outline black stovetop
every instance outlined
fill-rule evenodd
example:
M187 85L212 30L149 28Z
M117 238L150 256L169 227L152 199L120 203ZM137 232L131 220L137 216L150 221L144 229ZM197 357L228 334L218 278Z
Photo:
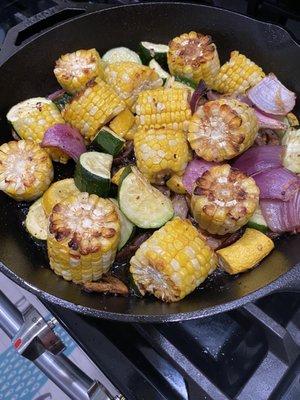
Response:
M231 399L242 400L300 400L300 394L300 299L298 294L273 294L254 304L249 304L241 309L200 320L163 324L132 324L91 319L57 307L46 305L97 365L129 400L200 400L204 399L221 400ZM197 2L230 9L285 26L289 30L300 40L299 1L267 0L208 0ZM0 0L0 45L9 28L28 17L55 5L55 0ZM105 3L122 4L140 2L123 0L109 1L100 1L94 0L89 3Z

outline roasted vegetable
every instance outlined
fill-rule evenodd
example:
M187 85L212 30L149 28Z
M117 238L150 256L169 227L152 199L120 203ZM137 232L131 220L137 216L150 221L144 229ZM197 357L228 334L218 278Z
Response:
M186 190L183 184L183 177L179 175L175 174L171 176L171 177L166 183L167 187L172 191L175 193L181 194L185 194L186 192Z
M64 121L59 110L51 100L41 97L37 97L26 100L17 104L10 109L7 115L7 118L20 138L25 139L30 139L39 144L42 142L46 130L56 124L64 123ZM49 153L54 161L59 161L63 163L67 163L68 156L64 153L56 149L49 149Z
M162 184L172 173L183 173L189 158L189 153L188 144L184 132L179 130L161 129L138 129L134 137L134 144L137 166L139 169L147 178L151 183Z
M210 36L192 31L174 38L169 44L169 51L167 56L169 69L172 75L189 78L190 79L197 83L202 79L210 86L214 81L215 77L219 70L220 64L217 49Z
M53 178L53 168L51 159L47 152L37 144L31 140L21 140L19 141L11 141L0 146L0 189L8 195L16 200L20 201L24 200L31 201L41 196L49 186Z
M242 226L248 222L258 205L259 197L259 190L252 178L248 177L238 170L234 170L227 164L212 167L201 176L196 182L191 201L191 207L193 215L200 227L213 234L223 235L230 232L235 232Z
M133 127L135 120L135 118L132 112L127 108L125 108L122 112L117 115L110 123L109 126L114 132L128 140L131 140L127 136L128 131Z
M164 68L167 67L167 52L169 51L169 47L167 45L161 44L157 44L145 41L141 41L139 45L139 49L140 57L142 60L143 64L144 64L148 65L151 60L153 59L160 65Z
M61 275L64 279L79 283L97 280L105 273L109 270L114 260L119 239L120 233L120 223L115 207L111 201L100 198L96 195L88 195L88 193L79 193L81 194L71 196L59 203L55 205L50 215L49 232L47 240L49 258L51 267L57 275Z
M110 275L103 275L100 281L96 282L85 282L83 285L83 291L89 293L95 292L96 293L106 293L124 295L128 295L129 292L127 287L122 281L115 277Z
M96 80L89 83L86 88L75 96L69 104L67 104L62 113L64 119L73 126L79 130L87 143L91 142L98 131L102 127L125 108L125 104L122 99L120 99L111 87L99 78L96 78Z
M300 173L300 129L296 129L290 128L286 132L282 139L282 143L285 147L283 158L283 165L289 170L298 174Z
M136 119L136 124L146 128L154 128L158 129L163 127L168 129L183 130L187 130L190 117L191 117L191 112L188 100L188 90L181 88L173 88L169 89L163 88L158 88L160 89L148 90L141 92L135 105Z
M48 219L43 208L42 202L42 198L37 199L30 207L25 220L25 226L30 235L36 239L41 240L47 240Z
M253 144L258 128L257 118L252 108L244 103L231 99L222 99L218 100L210 101L197 109L190 122L188 135L188 139L192 148L197 155L208 161L213 161L217 162L230 159L236 156L244 151Z
M164 301L169 302L174 302L183 298L199 286L216 267L216 258L212 250L205 243L201 238L196 228L187 220L183 220L179 218L175 218L157 231L145 242L142 244L130 261L130 272L132 273L134 281L140 291L143 295L147 292Z
M103 64L96 49L95 48L87 50L78 50L72 53L68 53L61 56L56 62L54 70L54 73L60 85L69 93L73 93L78 92L85 88L86 84L91 80L97 77L104 78L103 68Z
M92 146L96 148L96 149L105 153L111 154L113 156L117 155L121 150L125 144L125 140L119 135L109 128L108 127L104 127L100 129L100 130L96 135L92 142Z
M255 229L247 228L243 236L233 244L217 251L219 266L231 275L243 272L254 267L268 255L274 247L273 241L263 233Z
M134 62L140 64L142 63L140 58L138 54L128 48L124 47L119 47L108 50L102 57L103 61L107 64L110 64L118 62Z
M237 51L232 51L230 57L229 61L222 65L218 73L213 81L212 88L217 91L221 93L245 93L247 89L254 86L261 81L261 80L265 75L262 69L249 59L242 54Z
M45 212L48 217L50 215L54 206L68 197L72 195L78 195L80 192L76 186L73 178L70 178L61 180L55 182L47 189L43 195L42 200L42 204Z
M118 62L107 65L105 69L105 81L112 86L121 99L123 99L128 107L132 107L138 97L139 93L147 89L157 88L163 85L163 81L155 71L149 67L133 62L128 61L124 62Z

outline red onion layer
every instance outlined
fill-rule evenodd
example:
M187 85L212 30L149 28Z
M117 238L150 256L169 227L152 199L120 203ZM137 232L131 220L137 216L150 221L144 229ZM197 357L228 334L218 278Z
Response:
M255 107L254 108L254 109L259 125L260 128L281 129L286 129L288 128L288 124L286 124L283 120L284 117L280 116L271 115L263 112Z
M202 80L201 79L197 87L193 93L191 98L190 101L190 105L192 113L194 113L197 109L200 104L201 100L206 93L207 91L207 87L204 81Z
M203 175L203 173L210 169L212 166L217 165L217 164L210 162L197 158L196 158L191 161L188 164L184 173L182 181L185 188L190 195L193 191L193 188L196 180Z

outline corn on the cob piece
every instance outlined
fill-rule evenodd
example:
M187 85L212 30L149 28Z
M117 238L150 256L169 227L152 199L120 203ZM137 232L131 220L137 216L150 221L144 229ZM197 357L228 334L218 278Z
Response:
M208 161L213 161L217 162L230 159L243 152L253 144L258 128L258 124L256 116L252 108L246 104L232 99L220 99L218 100L210 101L199 107L196 112L192 117L189 126L188 139L191 146L197 155Z
M68 53L61 56L56 62L54 70L54 73L60 85L69 93L75 93L83 89L89 81L97 77L103 78L104 76L102 61L97 50L93 48L88 50L78 50L72 53Z
M138 169L143 173L151 183L161 184L173 173L178 173L183 172L187 164L189 157L189 153L188 144L184 132L179 130L161 129L138 129L134 137L134 146L137 165Z
M166 183L167 187L172 191L179 194L186 194L186 190L183 184L182 180L182 176L178 175L179 174L174 174Z
M169 51L167 55L169 69L172 75L184 77L188 78L197 83L202 79L205 81L208 86L211 86L220 68L220 64L217 49L210 36L192 31L174 38L169 44Z
M71 280L76 283L80 283L98 279L109 270L114 260L119 239L120 231L120 225L119 218L114 205L110 200L100 198L96 195L90 195L87 193L79 193L81 194L71 196L59 203L55 205L50 216L49 231L47 241L49 258L51 267L57 275L61 275L65 280Z
M221 93L244 93L250 88L256 85L265 75L262 69L249 59L245 56L241 54L237 51L232 51L230 57L229 61L222 65L218 73L213 81L213 89Z
M139 64L135 62L125 61L108 64L105 68L105 81L112 86L121 99L125 101L128 107L132 107L141 91L148 89L157 88L163 86L163 81L154 70L147 66Z
M12 107L7 114L7 118L20 138L25 139L31 139L37 143L41 143L43 139L45 131L52 126L58 123L65 123L60 112L54 103L48 99L39 97L37 98L32 98L19 103ZM62 163L66 163L68 159L67 155L57 149L49 149L47 150L54 161L59 161Z
M187 131L191 113L190 107L188 101L189 91L183 88L172 88L168 89L162 88L149 90L141 92L135 105L136 119L136 124L146 128L163 128Z
M132 128L135 122L135 118L133 113L127 108L126 108L111 121L109 125L110 129L111 129L116 133L122 137L125 137L127 132Z
M231 169L230 165L224 164L225 165L216 166L207 171L196 181L196 185L191 200L191 209L194 217L201 228L213 234L225 235L224 234L237 231L240 227L247 223L257 207L259 200L259 189L252 178L245 175L240 171Z
M213 272L216 267L216 257L212 250L205 243L201 238L196 228L187 220L183 220L179 218L174 218L156 232L146 241L142 244L130 261L130 271L136 284L143 295L147 292L164 301L169 302L174 302L180 300L190 293L206 279L209 274Z
M257 230L248 227L241 238L233 244L217 251L219 266L231 275L243 272L254 267L268 255L274 247L273 241L263 233Z
M16 200L20 201L24 200L29 201L33 200L41 196L44 191L48 188L53 178L53 168L51 159L47 152L37 144L31 140L21 140L19 141L11 141L0 146L0 189L8 195Z
M125 109L125 103L121 100L110 86L99 78L97 78L93 81L89 82L86 88L82 91L76 94L69 104L67 104L62 113L65 120L80 131L87 143L91 142L98 131L102 127L114 117Z

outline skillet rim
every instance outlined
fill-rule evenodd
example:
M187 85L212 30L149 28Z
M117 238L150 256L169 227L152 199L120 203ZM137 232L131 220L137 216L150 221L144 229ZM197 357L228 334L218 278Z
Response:
M280 290L289 290L288 287L294 275L300 274L300 262L291 267L290 269L268 284L240 298L224 303L198 310L189 312L165 314L132 314L112 312L79 305L60 298L36 287L23 279L16 274L0 260L0 271L21 287L34 294L42 300L72 311L92 317L118 321L151 323L156 322L172 322L195 319L210 316L238 308L248 303ZM116 9L120 9L130 7L146 7L168 5L177 6L207 8L206 9L216 9L221 12L231 15L235 15L239 18L266 27L271 27L275 30L282 32L292 44L299 48L300 46L289 32L281 26L272 23L261 21L245 15L229 10L225 10L219 7L191 3L173 2L152 2L114 6L98 9L92 8L92 11L88 10L82 14L61 22L35 35L18 46L14 46L13 50L1 62L1 56L10 49L5 48L5 41L0 54L0 67L4 65L7 61L21 50L49 32L64 25L88 16ZM31 25L26 25L21 22L10 30L7 35L8 37L10 32L14 34L19 31L20 26L27 27ZM70 7L76 9L77 5ZM68 5L64 8L68 9Z

